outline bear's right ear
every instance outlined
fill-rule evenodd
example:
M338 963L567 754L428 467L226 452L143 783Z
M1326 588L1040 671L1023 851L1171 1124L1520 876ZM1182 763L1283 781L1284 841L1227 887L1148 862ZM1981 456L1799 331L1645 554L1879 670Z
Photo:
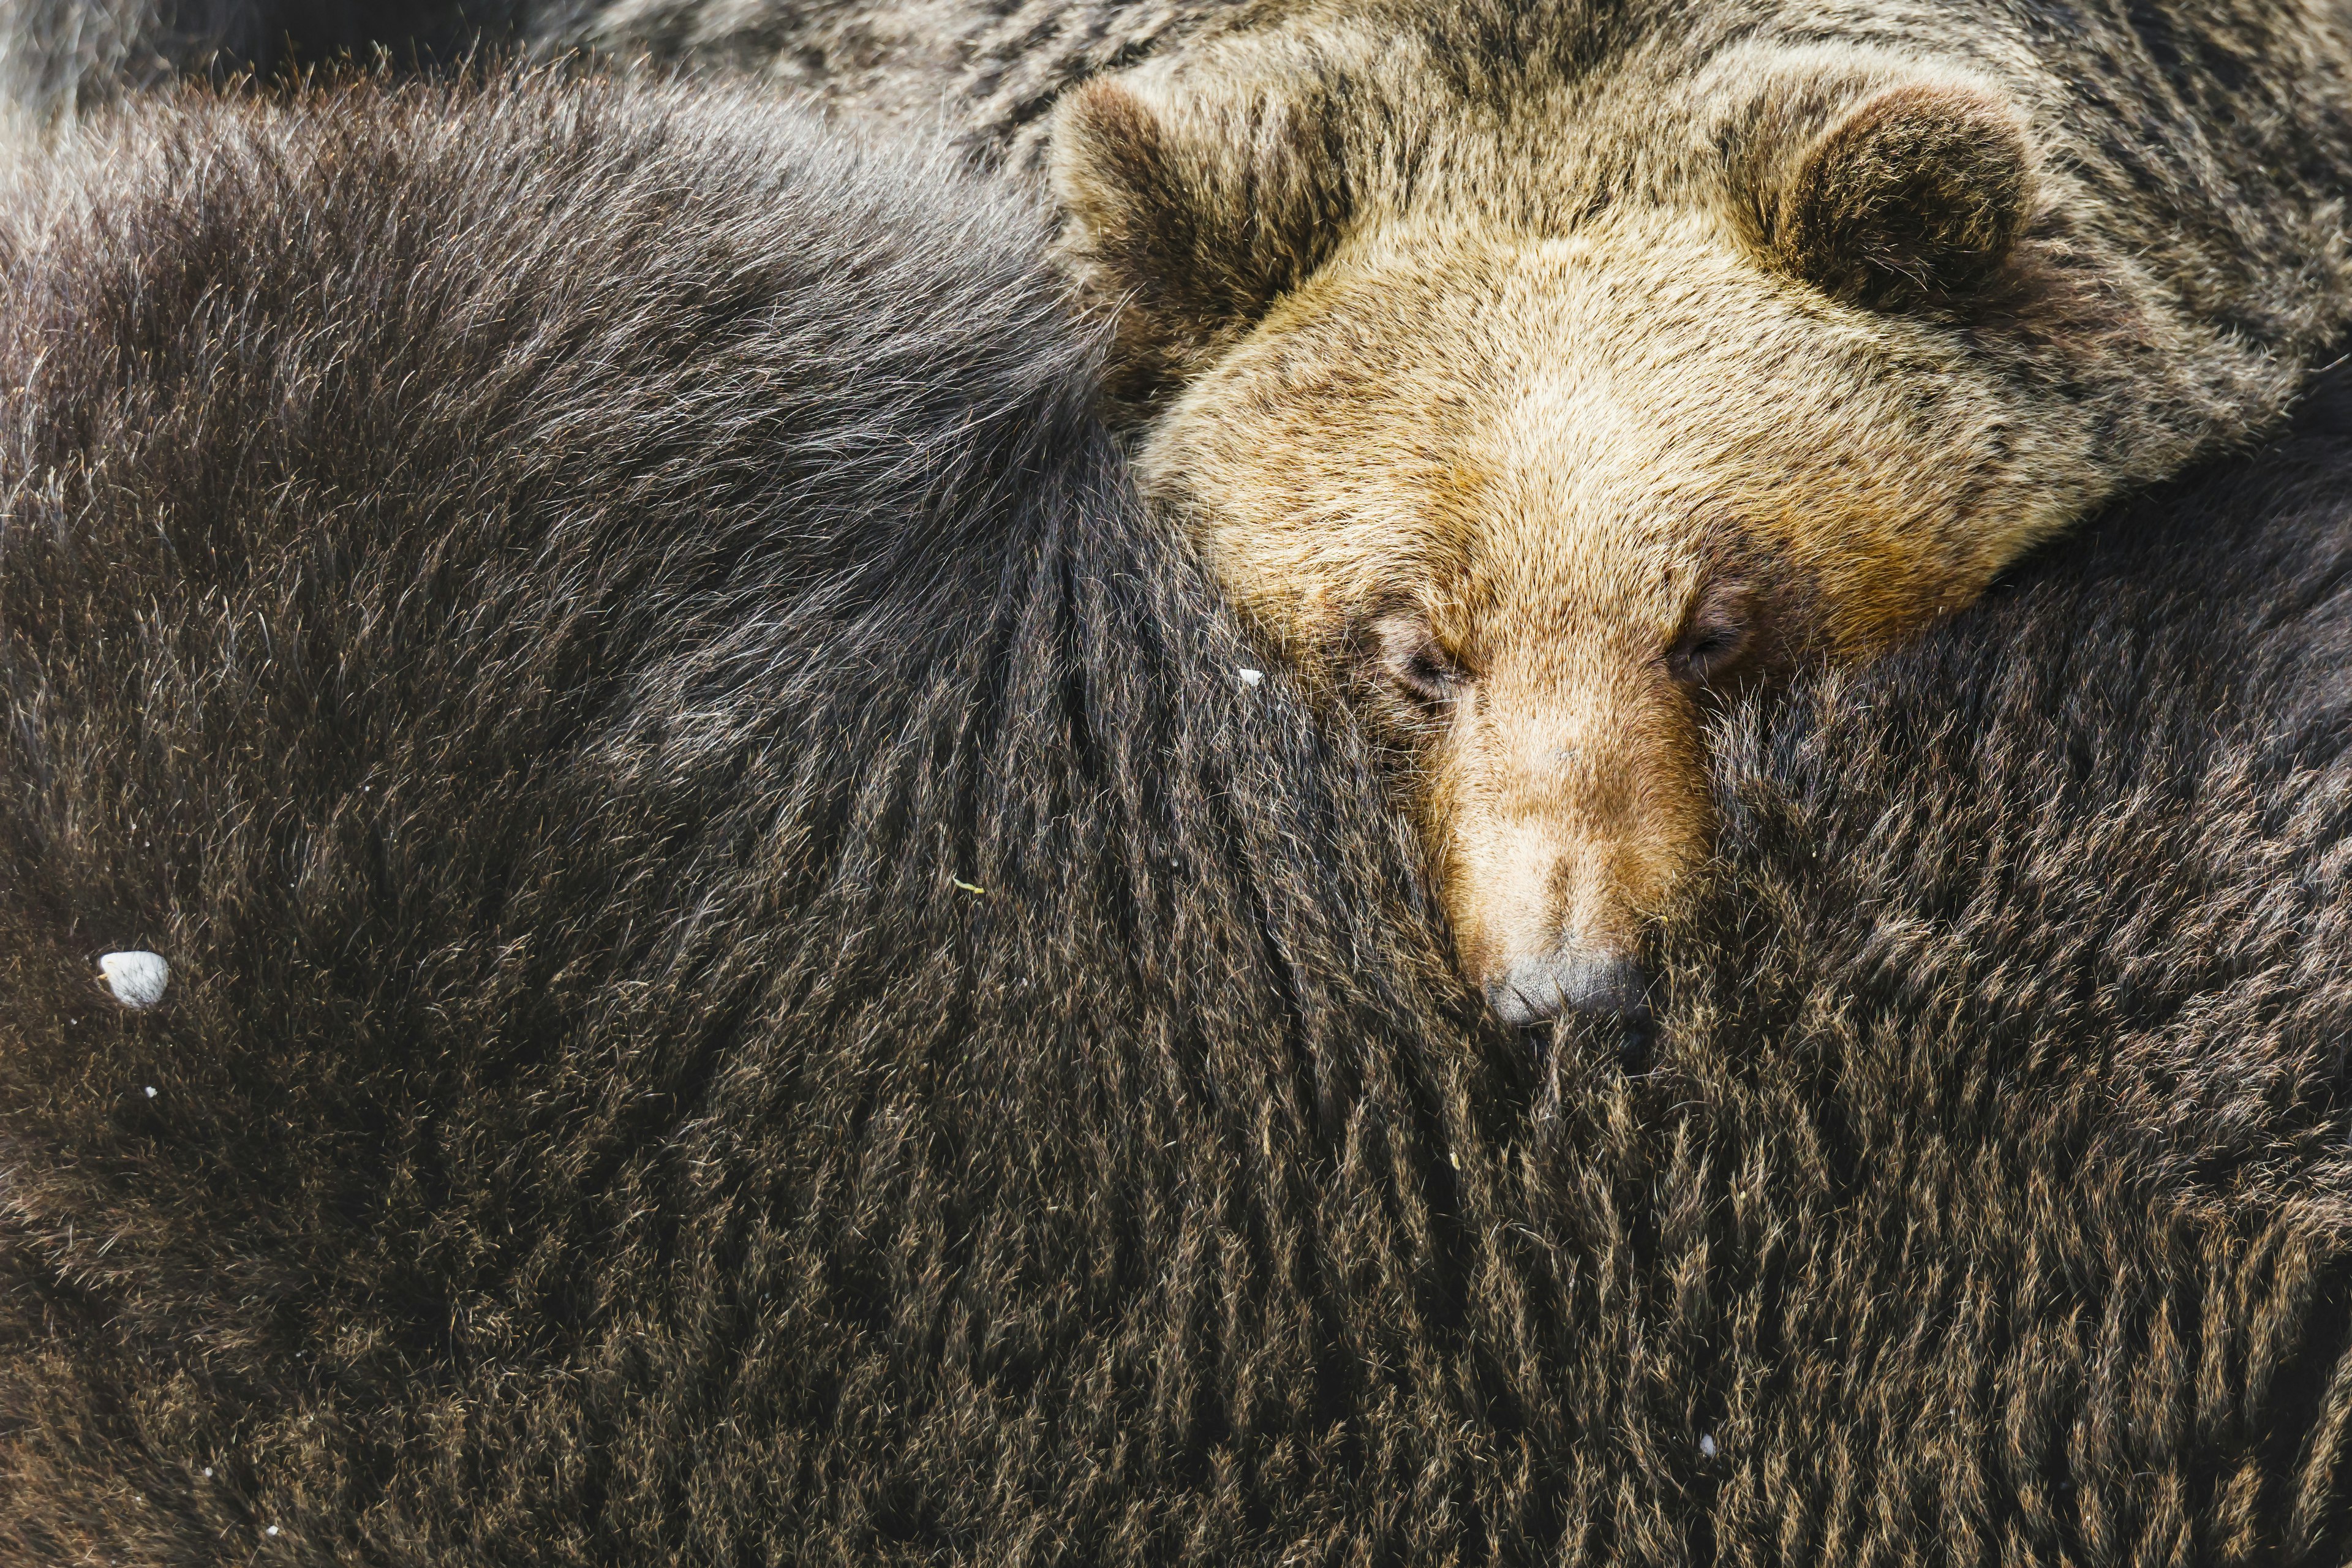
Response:
M1051 178L1063 215L1062 254L1084 293L1119 310L1113 369L1114 391L1131 399L1148 399L1186 378L1256 322L1283 293L1305 280L1332 253L1352 208L1340 134L1324 102L1246 82L1228 84L1219 97L1174 91L1106 77L1076 88L1057 108L1052 136Z
M2006 260L2029 215L2033 182L2032 157L2020 114L1998 94L1972 84L1913 81L1869 92L1790 155L1755 194L1764 253L1773 264L1841 299L1884 309L1950 299L1982 283Z

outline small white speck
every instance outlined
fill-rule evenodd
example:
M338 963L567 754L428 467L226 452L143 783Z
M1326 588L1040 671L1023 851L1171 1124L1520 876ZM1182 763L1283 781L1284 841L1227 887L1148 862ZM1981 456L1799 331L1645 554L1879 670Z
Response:
M214 1474L213 1468L206 1467L202 1469L202 1476L206 1479L212 1478Z
M274 1524L266 1528L265 1534L273 1538L279 1533L279 1527Z
M1240 678L1245 685L1252 687L1258 686L1264 678L1264 672L1259 669L1244 667L1239 668L1238 673Z
M150 1008L162 999L171 973L166 960L150 951L130 950L105 953L99 960L100 968L116 999L127 1006L136 1009Z
M146 1098L152 1099L156 1098L158 1092L154 1086L145 1086L144 1092Z
M1699 1451L1703 1458L1711 1459L1717 1456L1717 1447L1715 1440L1711 1435L1703 1435L1699 1441Z
M1448 1154L1449 1164L1457 1172L1460 1168L1460 1163L1457 1152L1449 1150Z

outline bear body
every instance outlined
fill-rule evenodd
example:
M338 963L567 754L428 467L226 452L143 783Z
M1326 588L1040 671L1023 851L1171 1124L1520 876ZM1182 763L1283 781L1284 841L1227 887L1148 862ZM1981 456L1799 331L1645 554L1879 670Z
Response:
M1079 5L1037 0L1008 8L993 0L806 4L749 0L497 0L457 5L432 0L18 0L0 13L0 126L37 132L173 77L321 66L344 54L403 69L457 61L479 49L516 51L541 58L580 54L758 82L853 120L898 123L922 133L950 132L985 162L1009 157L1034 172L1043 149L1046 117L1058 93L1087 75L1139 58L1214 14L1229 0Z
M1356 1120L1408 1128L1431 1112L1399 1063L1475 1058L1480 1016L1432 945L1410 836L1379 811L1368 752L1332 752L1294 690L1262 678L1199 564L1148 520L1096 407L1098 334L1068 318L1040 208L955 174L950 158L866 149L807 117L718 91L633 92L539 77L486 90L148 102L19 173L0 221L0 377L9 406L0 507L0 1559L241 1563L271 1550L415 1563L877 1558L1007 1523L981 1489L889 1480L992 1462L964 1440L1028 1394L1076 1413L1108 1372L1108 1431L1136 1426L1167 1259L1234 1224L1294 1241L1320 1226L1313 1189L1267 1162ZM1276 1298L1265 1408L1313 1419L1317 1329ZM1374 1273L1412 1254L1429 1194L1345 1244ZM123 951L160 956L169 984L143 1011L118 1003L98 965ZM1005 1475L1076 1473L1094 1426L1002 1449ZM891 1297L907 1271L958 1281L946 1298ZM1107 1363L1071 1336L1127 1320ZM968 1274L976 1225L1013 1250Z
M1072 269L1122 321L1118 384L1140 419L1141 464L1156 501L1187 520L1260 637L1381 732L1436 865L1461 961L1507 1017L1531 1022L1570 1005L1639 1009L1643 933L1686 890L1714 833L1703 780L1706 707L1806 658L1867 658L1970 598L2012 561L2103 500L2266 430L2345 326L2347 27L2334 5L2193 5L2130 10L1877 5L1481 4L1429 16L1400 5L714 7L644 3L488 13L492 36L751 71L885 119L940 120L991 153L1034 163L1056 93L1105 67L1057 114L1052 154ZM372 37L422 37L425 13L368 11Z
M541 10L527 0L16 0L0 13L0 140L34 141L131 92L152 89L185 75L222 80L239 71L267 76L381 51L384 60L404 68L456 60L480 47L511 42Z
M1836 9L1729 0L1713 5L1307 5L1234 11L1156 58L1077 88L1057 111L1053 158L1075 270L1121 318L1119 374L1142 422L1139 465L1156 499L1187 520L1244 612L1325 690L1352 698L1391 736L1438 861L1464 963L1511 1016L1637 997L1631 961L1646 924L1684 892L1711 838L1701 735L1707 702L1805 659L1870 657L1975 597L2007 565L2105 500L2268 430L2344 330L2352 299L2342 203L2352 164L2352 35L2338 6L2192 5L2132 10L1882 4Z
M1064 317L1039 215L998 191L730 97L540 79L484 90L151 106L10 197L0 230L0 1559L555 1563L2343 1560L2352 1550L2346 943L2352 941L2352 377L2334 376L2281 446L2112 510L1966 613L1865 672L1800 672L1784 703L1732 702L1713 733L1722 875L1661 931L1654 1052L1637 1074L1585 1019L1534 1054L1452 982L1407 827L1380 812L1376 752L1280 669L1256 671L1202 563L1140 507L1095 403L1097 342ZM152 1006L117 1003L99 963L133 951L169 965Z

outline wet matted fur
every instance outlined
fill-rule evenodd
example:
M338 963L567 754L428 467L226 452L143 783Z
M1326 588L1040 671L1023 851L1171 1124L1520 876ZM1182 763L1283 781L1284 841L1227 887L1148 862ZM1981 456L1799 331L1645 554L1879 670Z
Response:
M446 63L478 48L520 50L549 58L581 52L709 76L742 78L861 119L901 122L929 132L947 127L990 153L1024 135L1031 149L1049 107L1070 84L1182 35L1234 0L1074 5L1059 0L845 0L710 4L710 0L14 0L0 10L0 129L51 126L175 77L320 65L345 54L364 60L381 49L394 66Z
M0 1559L172 1563L2318 1562L2352 1552L2347 1122L2352 389L2331 382L2283 446L2116 511L1903 656L1729 714L1714 745L1726 829L1710 896L1667 935L1656 1039L1629 1070L1615 1038L1570 1026L1544 1050L1492 1029L1444 968L1405 831L1378 814L1362 749L1251 660L1194 560L1138 512L1091 407L1094 344L1062 321L1034 213L919 158L853 149L747 102L535 83L488 92L162 110L9 209L1 334L0 683ZM160 1008L118 1008L91 960L135 945L175 966Z

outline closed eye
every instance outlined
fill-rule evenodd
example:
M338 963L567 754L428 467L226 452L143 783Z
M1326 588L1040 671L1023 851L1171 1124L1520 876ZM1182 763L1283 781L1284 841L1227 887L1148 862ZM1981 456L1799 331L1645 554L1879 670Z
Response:
M1434 648L1415 648L1391 662L1391 675L1396 683L1422 700L1437 704L1451 700L1464 677L1458 668Z
M1391 686L1421 704L1437 708L1452 704L1472 680L1469 673L1417 616L1397 614L1380 616L1369 626L1369 641L1379 673Z
M1737 672L1747 660L1754 643L1748 593L1737 584L1712 587L1702 598L1666 658L1667 669L1675 680L1686 686L1704 687L1721 680Z
M1739 632L1734 628L1718 626L1706 628L1687 640L1681 653L1683 662L1696 669L1704 669L1718 664L1737 652L1743 639Z

